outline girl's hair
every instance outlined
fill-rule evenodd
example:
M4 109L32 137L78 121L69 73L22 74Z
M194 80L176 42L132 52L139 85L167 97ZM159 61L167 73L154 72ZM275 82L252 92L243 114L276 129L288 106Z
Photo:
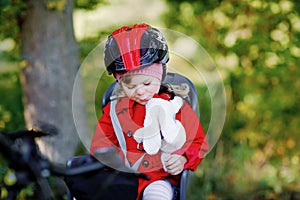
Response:
M126 96L125 92L123 90L121 82L125 82L123 83L128 84L131 82L131 76L133 75L127 75L129 76L124 76L120 77L119 82L120 87L116 92L116 97L118 101L120 98L121 98Z
M188 102L190 101L189 96L190 89L188 84L187 83L183 83L180 85L175 85L168 83L163 83L160 88L160 89L159 93L163 93L165 92L169 94L171 94L172 98L175 96L179 96L188 101ZM120 83L120 88L117 90L116 95L117 99L119 99L126 96L122 88L122 86ZM131 82L131 75L127 75L129 76L122 76L119 81L128 84Z

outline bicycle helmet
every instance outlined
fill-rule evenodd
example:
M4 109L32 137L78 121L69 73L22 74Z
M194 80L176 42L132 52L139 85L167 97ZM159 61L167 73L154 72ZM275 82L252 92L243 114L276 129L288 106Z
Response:
M162 63L165 75L166 65L169 59L168 46L162 34L158 29L154 28L147 24L136 24L132 27L124 26L112 32L107 41L105 45L104 54L104 59L106 68L109 74L124 73L128 71L142 68L150 65L154 63Z

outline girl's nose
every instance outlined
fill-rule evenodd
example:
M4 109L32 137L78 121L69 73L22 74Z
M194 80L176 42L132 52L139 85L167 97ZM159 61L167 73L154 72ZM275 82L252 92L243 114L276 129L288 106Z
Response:
M137 95L143 95L145 92L145 90L143 86L141 86L137 88L135 92Z

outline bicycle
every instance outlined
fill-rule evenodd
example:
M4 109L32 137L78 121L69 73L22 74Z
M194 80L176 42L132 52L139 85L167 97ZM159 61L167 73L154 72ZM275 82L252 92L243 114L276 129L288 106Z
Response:
M96 158L90 157L90 163L81 163L75 167L63 167L52 163L40 152L38 146L35 141L36 138L47 136L55 136L57 132L53 126L47 125L45 127L38 129L23 130L13 133L8 133L0 132L0 153L8 162L8 167L14 170L9 172L11 177L10 181L3 181L8 194L4 199L11 200L15 200L21 189L32 183L36 183L39 189L43 199L54 199L53 193L47 179L52 176L67 178L71 178L89 173L93 173L99 171L110 171L111 175L115 176L116 174L120 174L125 177L130 181L138 177L149 178L139 173L132 173L124 169L120 158L116 157L112 159L116 168L120 169L119 171L115 170L100 162ZM98 157L108 157L111 159L115 154L113 149L105 149L98 153ZM107 181L105 184L109 184Z

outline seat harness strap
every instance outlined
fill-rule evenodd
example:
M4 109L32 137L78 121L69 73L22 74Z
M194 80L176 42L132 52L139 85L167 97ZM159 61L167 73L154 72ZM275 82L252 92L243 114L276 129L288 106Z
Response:
M134 165L131 166L128 161L127 158L127 151L125 138L122 130L121 125L117 116L116 112L116 108L117 100L115 99L111 101L110 114L112 122L112 124L122 151L124 155L125 159L125 166L130 168L134 170L136 172L141 162L145 155L145 153L136 161Z

